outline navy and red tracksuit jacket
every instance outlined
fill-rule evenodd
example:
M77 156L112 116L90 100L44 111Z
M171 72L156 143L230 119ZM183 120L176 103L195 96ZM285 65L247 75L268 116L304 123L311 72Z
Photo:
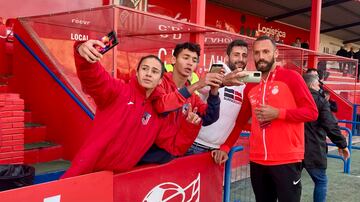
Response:
M244 97L243 104L239 113L234 129L224 144L219 148L224 151L228 151L234 144L238 138L243 128L251 117L251 134L249 138L250 146L250 161L264 165L277 165L290 163L301 162L304 157L304 122L308 122L316 120L318 115L318 110L310 92L300 74L292 70L285 69L278 66L270 72L267 79L259 84L248 84L244 90ZM280 109L279 116L264 127L260 127L260 124L255 115L254 110L260 104L265 104Z
M176 125L169 124L169 119L161 117L154 111L152 103L152 96L145 98L145 89L139 85L135 77L127 84L113 78L107 73L99 62L91 64L84 59L75 51L75 62L77 69L77 73L83 88L94 100L97 106L93 127L84 145L83 145L74 159L71 166L62 178L74 176L102 170L108 170L116 172L125 171L131 169L154 143L167 151L173 155L181 155L185 153L196 137L200 129L201 125L194 125L186 121L185 116L179 116L180 123L183 127L177 129Z

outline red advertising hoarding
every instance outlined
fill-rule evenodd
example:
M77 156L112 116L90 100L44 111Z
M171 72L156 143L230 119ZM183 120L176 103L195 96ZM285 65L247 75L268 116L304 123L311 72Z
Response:
M51 182L42 184L34 185L12 190L0 192L0 196L1 202L72 202L78 202L82 201L91 202L113 202L113 176L112 172L99 172L95 173Z
M136 201L151 202L181 202L196 202L200 201L213 202L222 202L223 167L214 163L209 153L204 153L206 154L194 155L176 159L166 164L155 166L139 168L129 172L115 175L114 180L114 202Z
M278 22L267 22L263 18L247 14L234 9L223 7L206 1L206 17L205 22L206 26L214 27L220 29L248 36L255 37L259 35L267 34L273 36L277 34L284 43L290 45L299 36L303 42L309 40L309 31ZM148 11L159 14L168 16L183 21L189 21L190 17L190 0L184 0L170 1L166 0L148 0Z
M218 202L222 201L223 182L223 167L214 163L209 153L202 154L179 158L165 164L139 167L127 172L115 175L111 172L104 171L45 183L6 191L0 192L0 196L1 202L80 202L84 201L89 202L166 202L180 202L178 201L195 202L203 201L210 202Z

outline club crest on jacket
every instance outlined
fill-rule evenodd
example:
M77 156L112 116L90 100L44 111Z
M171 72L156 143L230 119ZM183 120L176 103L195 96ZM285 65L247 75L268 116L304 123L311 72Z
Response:
M186 115L189 109L189 103L187 103L183 105L182 109L182 113L185 115Z
M151 114L147 112L146 111L143 115L142 119L142 123L143 125L147 125L147 124L149 121L151 117Z
M273 95L275 95L279 93L279 87L278 86L274 86L271 92L272 92Z

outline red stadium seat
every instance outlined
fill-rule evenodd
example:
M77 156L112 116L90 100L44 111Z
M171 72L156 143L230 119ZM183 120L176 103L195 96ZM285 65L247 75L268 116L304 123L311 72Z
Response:
M6 20L6 24L5 24L7 28L7 40L8 42L12 42L14 41L13 30L14 25L16 21L16 19L12 18L10 18Z
M6 27L11 27L12 29L14 25L16 21L16 19L15 18L10 18L6 20Z

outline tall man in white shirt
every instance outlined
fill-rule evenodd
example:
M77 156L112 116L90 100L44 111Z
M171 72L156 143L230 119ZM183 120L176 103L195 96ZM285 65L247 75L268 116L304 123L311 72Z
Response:
M218 120L210 125L202 127L197 138L187 153L187 155L196 154L211 151L219 148L224 143L231 132L235 124L235 122L241 107L243 96L243 91L246 85L240 82L236 83L233 79L228 79L233 82L229 85L225 82L228 81L227 76L230 78L234 78L234 74L243 70L247 66L248 48L248 44L241 40L234 40L227 46L227 54L225 58L225 64L223 64L225 72L224 85L226 86L219 89L219 96L221 100L220 107L220 115ZM204 101L207 98L209 91L206 90L200 91L201 95Z

